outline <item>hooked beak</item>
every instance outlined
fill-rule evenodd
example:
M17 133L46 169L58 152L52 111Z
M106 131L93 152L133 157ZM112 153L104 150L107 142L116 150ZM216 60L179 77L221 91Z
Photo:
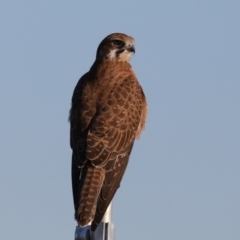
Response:
M135 53L135 49L134 45L130 45L126 47L127 51Z

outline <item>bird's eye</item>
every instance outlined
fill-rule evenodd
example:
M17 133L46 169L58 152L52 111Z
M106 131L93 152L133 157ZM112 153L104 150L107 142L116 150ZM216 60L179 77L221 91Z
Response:
M114 40L112 41L115 46L119 48L124 46L124 42L120 40Z

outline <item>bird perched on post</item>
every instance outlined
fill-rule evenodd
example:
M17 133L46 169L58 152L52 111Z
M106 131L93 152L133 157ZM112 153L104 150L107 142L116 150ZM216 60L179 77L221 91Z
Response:
M72 186L75 211L75 218L81 227L91 224L91 230L94 231L102 219L113 197L120 185L120 182L124 174L135 139L139 137L144 127L147 111L147 105L144 93L133 71L129 61L135 50L133 38L121 33L114 33L104 38L98 47L95 61L89 71L81 77L76 86L73 93L69 119L70 123L70 143L72 150Z

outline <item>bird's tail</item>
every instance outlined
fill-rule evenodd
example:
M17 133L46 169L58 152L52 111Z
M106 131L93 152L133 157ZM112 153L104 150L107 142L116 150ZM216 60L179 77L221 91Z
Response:
M105 170L101 168L99 168L89 167L86 171L84 178L80 180L83 181L82 189L81 189L79 201L79 205L76 216L76 220L77 220L79 225L83 227L90 223L93 219L95 214L96 208L96 203L99 196L100 190L102 186L104 180L105 174Z

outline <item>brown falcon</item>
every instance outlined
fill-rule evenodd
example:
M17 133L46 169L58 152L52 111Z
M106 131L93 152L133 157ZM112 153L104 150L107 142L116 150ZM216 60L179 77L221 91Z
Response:
M75 210L75 218L80 226L84 226L91 223L91 230L94 231L101 220L119 186L128 162L135 138L139 137L144 127L147 111L147 103L142 89L133 71L129 62L130 58L135 51L133 38L121 33L115 33L106 37L100 44L97 50L96 59L89 71L81 77L76 86L73 94L69 120L70 122L70 142L72 150L72 185Z

